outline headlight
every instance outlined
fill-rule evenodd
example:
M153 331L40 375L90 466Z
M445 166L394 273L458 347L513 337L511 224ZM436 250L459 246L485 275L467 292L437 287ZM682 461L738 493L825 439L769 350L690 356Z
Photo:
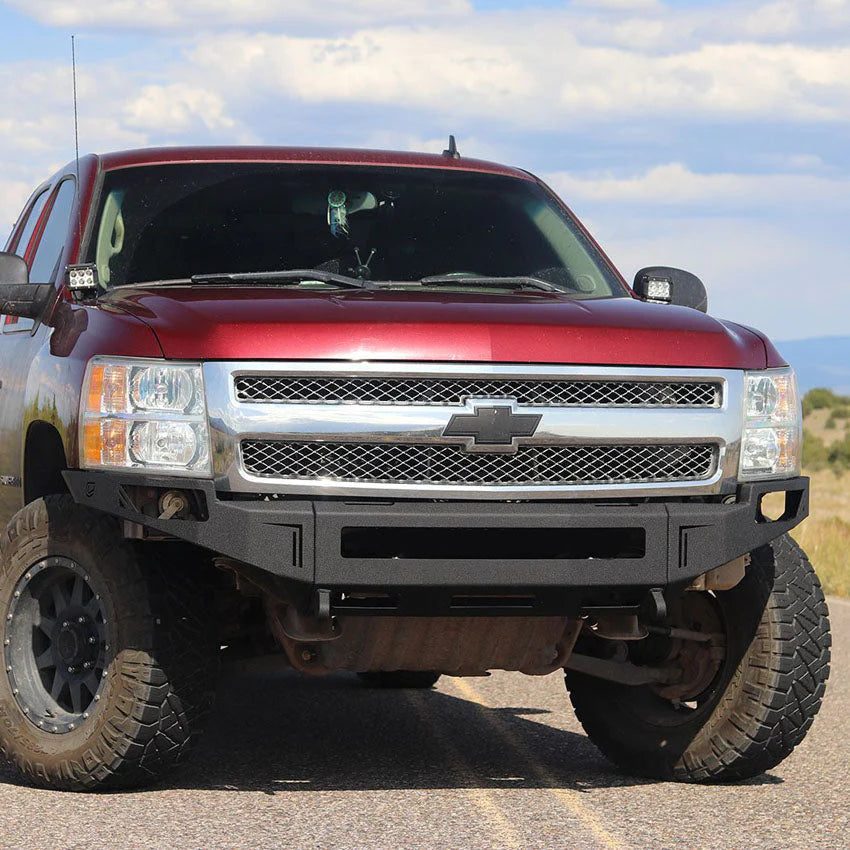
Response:
M170 363L159 361L94 358L88 366L80 420L82 467L87 468L119 468L157 471L161 473L205 476L210 474L210 450L202 372L200 364Z
M740 466L740 478L745 479L759 479L800 475L801 468L802 416L794 372L790 367L783 369L744 373L744 424Z

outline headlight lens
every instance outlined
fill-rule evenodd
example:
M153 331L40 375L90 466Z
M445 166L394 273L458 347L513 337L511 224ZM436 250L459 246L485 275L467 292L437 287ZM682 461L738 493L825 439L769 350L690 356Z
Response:
M801 468L802 416L793 369L784 369L745 373L744 425L740 467L740 477L744 479L759 479L799 475Z
M107 360L95 357L88 366L81 422L81 450L84 468L152 469L173 474L210 475L210 449L201 365L139 360Z

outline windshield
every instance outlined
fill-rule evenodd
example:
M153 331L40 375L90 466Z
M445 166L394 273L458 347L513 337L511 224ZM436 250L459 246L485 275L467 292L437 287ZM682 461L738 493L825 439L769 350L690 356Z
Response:
M557 201L532 180L452 170L348 166L236 163L193 163L145 166L107 172L87 261L96 263L102 288L149 281L184 280L199 276L315 269L377 282L430 284L426 278L456 276L458 288L476 288L472 278L507 278L534 277L576 297L602 297L627 294L613 271Z

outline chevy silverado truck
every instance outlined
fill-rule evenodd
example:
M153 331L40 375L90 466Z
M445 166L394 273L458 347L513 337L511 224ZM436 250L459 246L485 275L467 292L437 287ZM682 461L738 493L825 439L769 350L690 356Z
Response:
M793 372L761 332L707 316L706 289L696 276L670 267L645 267L630 287L569 209L540 180L525 171L461 157L453 144L443 155L295 148L168 148L85 156L36 188L0 256L0 614L4 660L0 680L0 749L28 781L54 789L91 790L133 787L158 779L185 760L209 715L222 650L270 654L303 674L359 673L366 687L431 687L440 675L476 676L503 669L538 676L563 670L572 704L590 739L624 771L684 781L738 781L774 767L803 739L822 701L831 653L828 614L817 576L788 532L808 514L808 480L801 476L801 411Z

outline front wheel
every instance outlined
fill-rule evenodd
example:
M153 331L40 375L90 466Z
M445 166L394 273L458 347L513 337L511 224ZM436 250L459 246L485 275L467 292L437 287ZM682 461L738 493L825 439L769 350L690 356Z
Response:
M133 787L151 783L182 762L199 734L211 704L218 649L203 583L193 575L191 564L169 568L145 561L118 533L116 521L76 505L68 496L38 500L21 510L9 524L0 544L0 594L4 663L0 676L0 750L29 781L48 788L82 791Z
M804 553L787 534L754 552L744 581L730 591L712 593L686 592L678 605L672 607L674 628L720 633L714 645L689 642L683 647L651 645L652 637L628 648L634 664L654 653L655 660L678 651L679 661L694 688L654 685L626 686L567 671L566 682L575 711L589 737L607 757L631 773L698 783L748 779L777 765L802 741L821 705L829 670L831 638L826 604L818 579Z

